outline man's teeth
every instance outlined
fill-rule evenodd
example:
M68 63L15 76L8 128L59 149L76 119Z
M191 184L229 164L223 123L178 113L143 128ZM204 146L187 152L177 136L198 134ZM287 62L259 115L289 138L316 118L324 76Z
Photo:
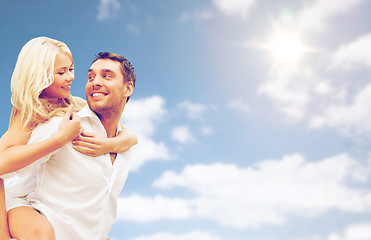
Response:
M104 96L106 94L100 93L93 93L92 95L93 97L100 96Z

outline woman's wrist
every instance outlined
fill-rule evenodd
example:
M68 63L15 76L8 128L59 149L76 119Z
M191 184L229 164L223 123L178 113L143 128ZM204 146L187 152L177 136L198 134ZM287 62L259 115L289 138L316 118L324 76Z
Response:
M59 148L63 146L70 141L69 140L69 139L62 134L58 133L52 137L51 138L50 140L54 143L52 145L56 146L56 148Z
M103 145L103 150L104 154L111 153L116 153L117 151L116 145L117 145L115 141L114 142L114 138L106 138L105 143Z

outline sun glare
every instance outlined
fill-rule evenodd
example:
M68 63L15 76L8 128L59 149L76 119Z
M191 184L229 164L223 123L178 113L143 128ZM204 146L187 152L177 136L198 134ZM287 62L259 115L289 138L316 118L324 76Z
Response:
M280 36L271 46L271 48L276 58L276 61L281 62L288 62L295 63L297 60L300 54L305 51L305 49L300 42L295 36Z
M285 34L277 24L274 24L274 31L270 37L271 40L269 42L254 44L252 45L256 47L265 49L269 51L275 58L274 67L277 67L278 65L285 64L283 65L289 64L297 67L299 66L298 62L304 53L313 51L314 49L308 47L303 44L299 38L299 30L291 34Z

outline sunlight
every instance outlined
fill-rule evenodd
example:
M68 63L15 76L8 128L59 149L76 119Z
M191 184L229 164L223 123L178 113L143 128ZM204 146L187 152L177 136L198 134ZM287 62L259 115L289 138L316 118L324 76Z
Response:
M305 49L300 42L296 37L297 36L286 36L282 35L278 37L278 38L269 48L272 50L276 58L277 63L278 62L288 62L295 63L297 60L300 54L305 51Z
M283 33L278 25L274 24L274 31L270 37L271 40L269 42L254 44L252 46L265 49L272 53L275 59L274 67L281 64L289 64L298 67L299 58L304 54L302 53L313 51L314 49L308 47L303 44L299 38L299 31L293 33L287 34Z

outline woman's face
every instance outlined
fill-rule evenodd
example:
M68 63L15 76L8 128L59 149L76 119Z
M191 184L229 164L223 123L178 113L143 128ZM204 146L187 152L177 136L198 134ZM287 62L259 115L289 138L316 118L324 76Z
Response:
M41 97L56 98L68 98L70 95L71 83L74 79L74 72L72 59L68 55L61 52L56 55L54 66L54 74L53 72L54 79L53 83L47 88L42 91Z

